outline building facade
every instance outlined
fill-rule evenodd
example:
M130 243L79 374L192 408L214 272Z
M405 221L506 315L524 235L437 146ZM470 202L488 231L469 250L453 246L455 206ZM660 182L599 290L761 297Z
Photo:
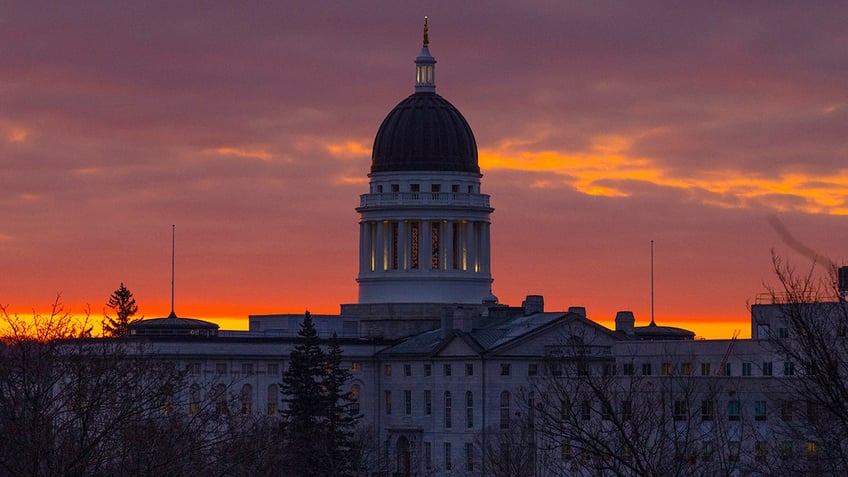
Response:
M313 316L321 338L340 335L345 361L353 376L349 386L365 426L373 431L374 459L366 463L370 475L425 476L502 475L598 475L588 469L633 467L625 475L639 475L640 448L659 454L654 458L677 465L678 475L766 475L782 461L816 459L820 446L813 436L790 432L800 413L780 382L796 377L797 365L767 345L780 329L778 309L768 305L753 308L751 340L694 340L693 332L654 324L637 327L632 312L618 314L615 329L608 329L591 320L582 306L563 311L545 311L543 297L530 295L520 307L500 305L491 290L491 199L483 192L474 134L460 111L436 93L435 68L425 24L423 47L416 60L415 92L393 108L379 128L374 143L368 188L359 201L359 303L341 305L341 314ZM147 340L156 356L181 363L192 384L188 401L191 411L218 386L224 386L239 404L232 412L278 416L281 406L280 384L302 317L295 315L250 315L248 332L220 331L172 316L157 320L145 320L133 327L133 338ZM638 416L643 416L645 433L638 442L628 442L622 429L637 429ZM592 436L605 436L611 444L602 452L590 452Z

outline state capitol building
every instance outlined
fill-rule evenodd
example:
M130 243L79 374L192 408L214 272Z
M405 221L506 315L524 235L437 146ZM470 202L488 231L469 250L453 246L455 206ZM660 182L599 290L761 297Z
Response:
M359 197L358 303L340 305L340 315L311 315L322 340L336 332L353 379L348 383L363 425L372 431L376 454L368 475L404 476L547 475L607 475L587 470L639 458L621 428L635 429L640 416L654 427L635 438L637 445L693 471L692 475L764 475L780 461L809 462L820 457L825 447L818 437L795 428L806 412L779 385L800 372L798 364L767 345L770 338L789 336L778 304L768 302L752 305L751 339L695 340L693 332L654 323L637 327L633 312L618 311L613 330L596 323L582 306L555 311L545 309L543 296L530 295L519 306L501 304L492 292L491 217L495 210L484 188L473 131L459 110L436 92L436 60L430 53L426 25L422 49L415 59L415 91L392 109L379 127L374 141L368 188ZM132 339L147 340L156 356L181 363L192 385L187 403L193 407L215 383L224 383L241 405L231 411L277 416L282 406L280 385L303 315L250 315L248 331L225 331L208 322L172 315L131 325ZM586 451L593 438L606 450L600 454ZM513 473L495 474L511 465L519 468Z

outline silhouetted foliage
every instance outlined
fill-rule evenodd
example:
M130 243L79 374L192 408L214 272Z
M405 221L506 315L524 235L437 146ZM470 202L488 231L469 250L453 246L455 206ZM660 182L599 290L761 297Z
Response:
M299 341L290 354L289 368L285 372L281 389L287 408L283 411L286 460L292 475L307 477L332 475L341 477L351 475L358 466L352 435L358 419L350 413L350 395L343 390L350 377L349 371L341 367L341 351L334 337L328 353L323 352L311 315L306 312L299 334Z
M141 318L132 319L139 309L131 291L121 283L118 289L113 292L108 299L107 306L114 311L116 317L111 317L104 312L103 331L105 336L116 337L124 336L128 334L128 328L130 324L140 320Z

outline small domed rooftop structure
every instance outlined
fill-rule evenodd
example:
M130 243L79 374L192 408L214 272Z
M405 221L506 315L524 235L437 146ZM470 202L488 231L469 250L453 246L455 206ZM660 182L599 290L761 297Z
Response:
M129 335L134 337L149 336L182 336L213 337L217 336L219 327L217 324L197 319L183 318L177 317L173 311L167 318L158 318L142 320L129 325Z
M435 60L430 53L427 26L425 21L424 40L420 55L416 59L416 76L415 93L400 102L385 118L376 135L372 151L371 173L383 172L431 171L480 173L476 142L470 126L456 107L435 92Z

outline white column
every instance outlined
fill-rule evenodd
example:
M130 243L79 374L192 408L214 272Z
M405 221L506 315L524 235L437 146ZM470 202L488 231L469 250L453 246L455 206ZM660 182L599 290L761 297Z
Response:
M381 221L375 222L376 230L376 235L374 251L375 261L375 271L384 271L385 269L386 248L385 239L385 224Z
M409 225L407 221L398 221L398 262L399 260L398 269L401 270L407 270L409 267L409 258L408 260L410 246L408 236L408 229Z
M476 223L469 220L466 224L466 242L467 264L467 271L476 272L477 256L477 243L475 230L476 228Z
M453 268L454 259L453 238L453 221L448 221L443 224L443 234L444 244L442 248L444 250L443 257L443 264L442 269L449 270Z
M359 253L360 251L359 262L359 270L360 274L370 271L370 231L368 227L368 223L363 220L360 224Z
M482 222L482 228L483 226L482 233L483 261L481 269L484 273L489 274L491 273L491 253L490 232L490 228L491 224L488 222Z

